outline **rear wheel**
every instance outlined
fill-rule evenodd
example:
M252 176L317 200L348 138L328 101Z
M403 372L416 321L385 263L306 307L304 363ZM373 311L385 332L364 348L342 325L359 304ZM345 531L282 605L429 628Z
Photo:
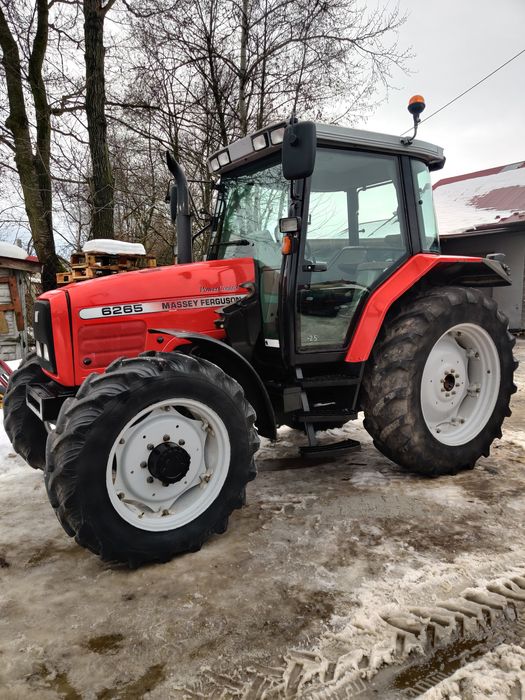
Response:
M48 377L43 373L35 353L30 353L10 377L8 387L3 399L4 423L4 428L16 452L32 467L36 469L44 469L46 442L48 433L44 424L26 404L26 385L33 383L44 383L49 381Z
M230 512L244 504L246 483L256 476L253 456L259 443L254 426L255 413L244 397L241 387L211 362L179 354L159 354L114 362L103 375L90 375L75 397L63 405L54 433L49 436L46 475L46 484L50 500L64 529L80 543L106 560L121 561L133 566L155 561L166 561L178 553L198 550L210 535L225 532Z
M365 416L365 427L372 437L377 448L393 461L412 471L430 476L455 473L473 467L479 456L488 456L492 442L501 436L501 428L504 418L510 415L510 397L516 390L513 380L513 371L517 365L511 352L516 340L507 332L507 319L498 311L496 303L477 289L457 287L433 288L417 297L385 323L366 368L361 401Z

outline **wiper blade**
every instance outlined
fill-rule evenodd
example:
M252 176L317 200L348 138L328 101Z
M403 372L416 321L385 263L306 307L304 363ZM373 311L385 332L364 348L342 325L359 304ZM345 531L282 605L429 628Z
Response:
M212 247L218 247L239 246L244 246L249 245L252 243L247 239L236 239L226 242L216 243L211 246Z

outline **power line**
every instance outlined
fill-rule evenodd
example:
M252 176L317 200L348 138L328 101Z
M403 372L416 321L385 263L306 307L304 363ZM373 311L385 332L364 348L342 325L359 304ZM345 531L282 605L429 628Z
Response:
M525 53L525 48L502 64L477 82L434 112L427 116L426 118L422 119L420 123L426 122L431 118L445 109L484 82L520 56ZM407 129L402 135L409 133L413 129Z

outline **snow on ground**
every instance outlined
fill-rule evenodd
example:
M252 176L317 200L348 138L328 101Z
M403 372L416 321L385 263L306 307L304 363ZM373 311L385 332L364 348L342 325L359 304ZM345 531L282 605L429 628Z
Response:
M525 649L512 645L500 645L493 652L489 653L480 660L469 664L456 672L448 679L441 682L435 687L422 695L420 700L448 700L452 698L468 697L473 699L480 698L492 698L493 700L522 697L521 691L525 688Z
M134 571L108 566L75 544L61 529L47 501L41 474L30 469L12 451L0 429L0 699L125 698L343 697L352 696L352 682L372 677L382 665L424 649L412 616L444 602L452 606L469 589L476 600L484 598L483 588L503 575L525 580L525 527L523 491L525 390L525 343L520 343L519 393L513 399L513 414L489 458L480 460L474 471L430 481L404 473L376 451L359 421L323 435L325 440L342 435L361 440L362 450L334 461L302 468L295 447L306 439L299 433L282 427L276 446L265 440L257 458L260 476L249 486L247 506L232 516L227 534L210 540L200 552ZM487 656L457 671L469 676L451 677L435 687L427 698L461 697L476 698L484 672L481 662L508 674L500 685L513 683L523 671L519 663L503 666L497 658L522 658L522 648L500 645Z

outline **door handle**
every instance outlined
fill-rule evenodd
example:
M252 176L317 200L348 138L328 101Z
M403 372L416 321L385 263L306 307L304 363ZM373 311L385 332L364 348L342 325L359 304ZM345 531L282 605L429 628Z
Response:
M325 263L307 263L302 266L302 271L307 272L322 272L327 271L327 264Z

